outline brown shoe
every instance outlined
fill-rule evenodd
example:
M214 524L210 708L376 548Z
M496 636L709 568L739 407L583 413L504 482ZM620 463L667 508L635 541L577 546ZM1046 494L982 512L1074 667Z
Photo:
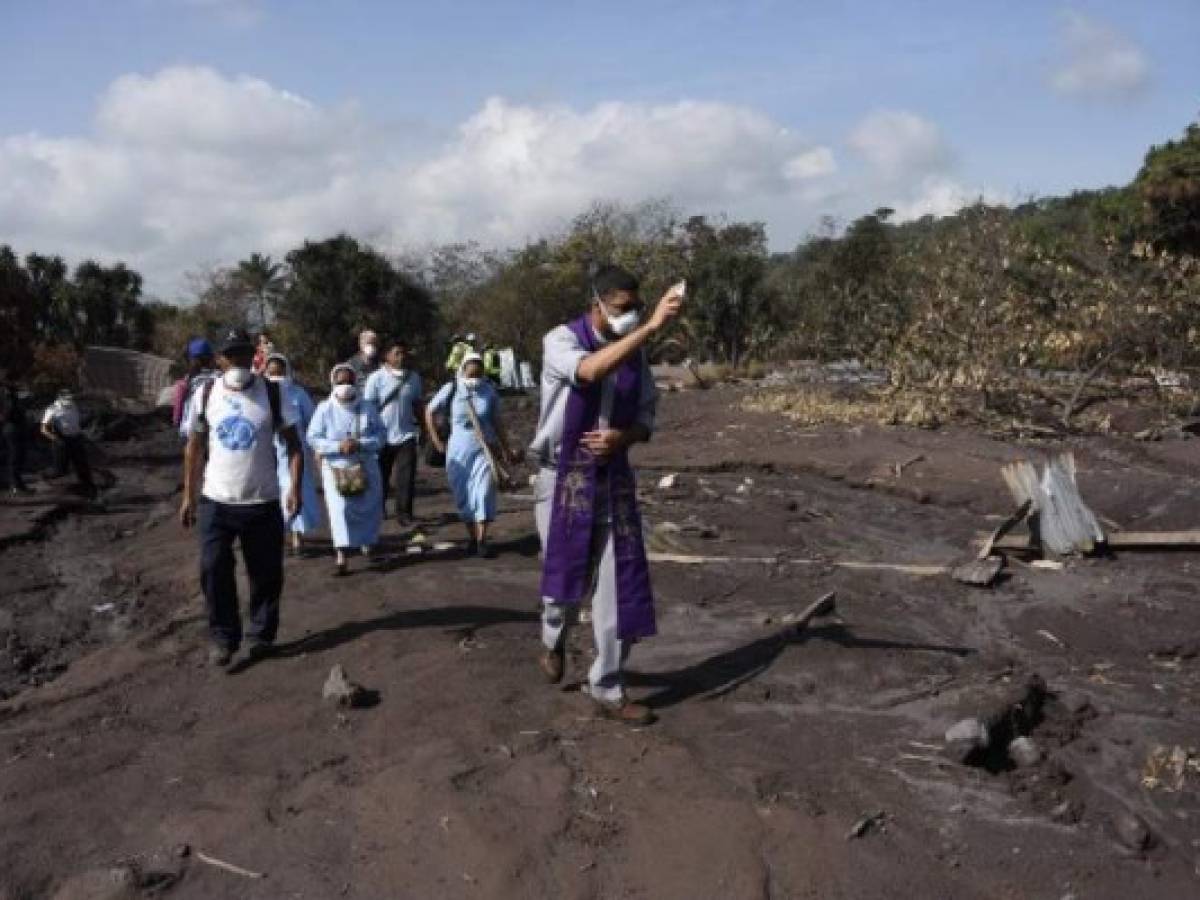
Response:
M565 654L562 648L551 650L545 650L539 658L539 666L548 684L557 684L563 679L565 670Z
M646 726L655 722L657 717L649 707L623 699L616 703L605 701L592 697L592 702L599 716L633 726Z

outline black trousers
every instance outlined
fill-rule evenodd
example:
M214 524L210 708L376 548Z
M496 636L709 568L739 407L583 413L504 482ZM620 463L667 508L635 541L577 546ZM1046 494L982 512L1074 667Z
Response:
M397 518L412 517L418 454L418 441L414 439L401 444L385 446L380 455L380 461L384 508L383 512L385 517L388 496L393 490L395 494L395 513Z
M239 540L250 589L250 623L248 634L251 639L269 643L274 641L278 631L280 598L283 586L284 521L279 502L240 505L224 504L201 498L197 518L200 546L200 576L208 614L210 634L214 642L232 651L237 651L242 639L242 627L236 583L233 546Z
M7 479L8 488L24 488L23 473L25 463L27 444L27 437L19 427L11 424L6 424L0 430L4 444Z
M53 459L56 474L61 477L67 474L69 468L73 468L80 484L89 491L94 491L94 483L87 455L85 438L81 435L76 435L69 437L63 437L52 442Z

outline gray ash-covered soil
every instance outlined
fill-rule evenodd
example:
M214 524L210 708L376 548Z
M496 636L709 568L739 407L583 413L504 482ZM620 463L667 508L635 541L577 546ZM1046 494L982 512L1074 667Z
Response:
M658 724L638 730L595 719L577 689L591 644L577 638L565 689L545 687L537 669L537 549L527 488L502 499L496 561L410 553L389 524L387 571L332 580L330 556L289 561L279 656L223 674L207 669L194 540L174 523L175 449L165 428L103 445L116 480L103 511L69 511L0 550L1 634L37 659L3 660L0 712L0 897L359 898L417 897L726 898L856 897L1171 898L1200 895L1200 770L1146 788L1142 771L1152 750L1200 744L1200 610L1194 584L1200 554L1148 552L1066 562L1061 572L1012 563L994 588L842 563L948 564L968 557L972 540L1010 510L998 466L1060 445L1015 446L969 432L837 427L806 429L740 409L738 389L665 395L656 440L637 452L655 550L724 561L655 564L661 634L633 651L630 691L660 713ZM1196 524L1195 444L1107 438L1073 440L1083 494L1104 518L1139 531ZM999 751L956 762L942 748L947 727L968 716L990 716L1033 738L1044 758L1023 768ZM462 539L438 473L421 470L429 541ZM321 686L336 663L377 696L363 710L325 704ZM787 618L827 591L837 591L837 612L796 635ZM267 876L252 878L203 863L201 853ZM528 432L528 410L514 415L516 432ZM670 491L656 487L666 473L679 474Z

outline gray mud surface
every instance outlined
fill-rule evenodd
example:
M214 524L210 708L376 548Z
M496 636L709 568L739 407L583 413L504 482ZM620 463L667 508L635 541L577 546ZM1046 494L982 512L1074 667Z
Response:
M1152 752L1200 745L1200 609L1194 588L1200 554L1148 552L1066 562L1062 571L1012 564L992 589L969 588L946 577L841 564L950 565L969 557L971 541L1010 510L998 466L1062 444L1010 445L965 430L798 428L774 417L740 411L737 389L665 395L656 440L636 454L654 550L718 561L654 565L661 634L632 651L629 691L660 714L657 725L635 730L594 718L577 687L589 661L589 635L576 634L565 688L545 686L536 667L538 563L528 488L502 498L497 560L463 560L451 552L408 554L405 536L386 526L386 569L333 580L329 554L288 561L279 656L219 674L207 668L194 539L175 524L175 438L147 422L129 440L102 445L115 481L97 510L39 496L42 508L0 507L0 895L0 898L562 897L567 898L1175 898L1200 896L1200 771L1190 766L1148 788L1142 778ZM1083 494L1099 514L1129 530L1197 525L1196 444L1105 437L1074 442ZM991 717L1005 738L1028 734L1041 758L1022 768L1001 747L960 762L943 750L945 730L965 717ZM462 539L439 473L422 468L419 509L429 543ZM325 704L321 687L335 663L376 696L365 709ZM797 634L787 619L826 592L837 591L837 612ZM200 853L266 876L258 879L205 864ZM529 410L513 411L514 431L527 435ZM657 488L666 473L678 473L672 490Z

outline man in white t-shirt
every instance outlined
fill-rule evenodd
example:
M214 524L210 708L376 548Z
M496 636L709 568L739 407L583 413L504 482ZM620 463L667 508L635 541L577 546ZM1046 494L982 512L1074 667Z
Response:
M69 468L74 468L81 487L90 498L95 498L96 492L87 455L86 442L82 432L80 411L74 400L73 394L68 390L62 390L53 404L45 410L41 425L42 434L51 444L56 477L65 476Z
M231 332L217 351L221 376L201 386L191 405L188 442L185 450L183 495L179 515L184 528L198 523L201 554L201 582L206 602L212 646L208 660L216 666L227 666L241 644L242 626L238 602L233 551L235 539L240 543L250 589L250 654L253 659L270 653L277 633L282 585L285 522L281 513L274 434L278 431L287 448L292 486L284 505L289 517L300 511L299 486L302 482L303 460L294 405L280 402L279 387L251 370L255 346L243 332ZM203 485L196 498L202 469Z

